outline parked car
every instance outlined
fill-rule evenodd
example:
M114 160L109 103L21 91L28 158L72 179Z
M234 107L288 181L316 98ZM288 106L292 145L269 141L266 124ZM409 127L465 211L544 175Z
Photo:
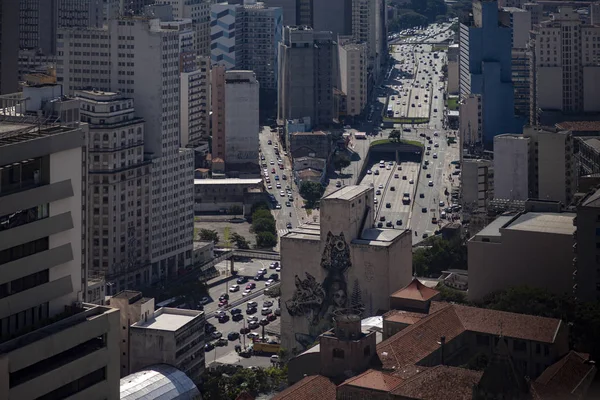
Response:
M205 352L213 350L215 347L213 343L209 342L205 344Z
M228 340L224 338L220 338L222 339L217 340L215 344L220 347L227 346L228 344Z
M227 337L229 341L230 340L231 341L239 339L240 335L238 332L233 331L229 333Z
M269 308L264 307L261 311L261 315L268 315L272 313L272 310Z
M263 307L272 307L273 305L273 301L269 300L265 300L263 303Z

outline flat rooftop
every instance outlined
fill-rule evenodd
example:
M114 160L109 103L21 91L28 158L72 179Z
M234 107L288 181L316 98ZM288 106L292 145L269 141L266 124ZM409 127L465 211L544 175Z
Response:
M284 235L282 238L284 238L310 240L320 241L320 224L311 222L312 223L308 223L300 225Z
M203 313L200 311L176 309L163 307L156 311L153 318L148 320L145 322L139 322L132 325L132 327L168 331L176 331L184 326Z
M350 186L346 186L339 189L324 197L323 200L328 199L327 200L331 199L346 200L351 200L365 193L369 190L372 190L372 188L368 186L360 185L354 185Z
M365 244L379 246L388 246L392 244L397 238L403 235L407 231L404 229L399 230L395 229L390 229L373 228L369 229L365 229L362 234L360 238L352 240L352 243L359 244Z
M516 216L513 215L503 215L498 217L492 222L474 236L475 237L491 237L489 236L499 237L501 236L500 232L500 228L504 227L507 224Z
M48 126L42 125L41 127L36 124L24 123L2 122L4 123L0 123L0 147L38 139L51 136L78 129L77 127L70 127L58 125L52 125Z
M576 214L572 213L542 213L528 212L520 216L507 226L506 225L505 229L524 231L543 233L550 233L557 234L572 235L576 229L573 224L573 220Z
M237 185L254 185L262 183L262 179L260 178L251 179L233 178L229 178L225 179L194 179L194 185Z

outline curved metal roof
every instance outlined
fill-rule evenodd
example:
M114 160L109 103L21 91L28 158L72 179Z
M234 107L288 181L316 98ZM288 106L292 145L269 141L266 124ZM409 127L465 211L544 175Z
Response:
M183 372L172 366L165 364L157 364L135 373L128 375L120 380L120 400L156 400L154 399L166 400L176 399L183 400L201 400L200 392L191 379Z

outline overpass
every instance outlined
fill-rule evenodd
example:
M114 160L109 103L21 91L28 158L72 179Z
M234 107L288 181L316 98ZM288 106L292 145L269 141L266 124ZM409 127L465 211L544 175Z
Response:
M271 251L243 249L215 248L214 252L223 252L221 254L210 261L204 264L199 268L202 273L214 267L221 262L229 260L230 262L230 273L233 274L235 270L234 267L234 263L235 257L239 257L280 261L280 256L279 252Z

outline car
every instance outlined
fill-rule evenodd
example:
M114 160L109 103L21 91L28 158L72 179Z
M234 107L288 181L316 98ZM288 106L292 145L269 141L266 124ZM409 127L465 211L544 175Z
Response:
M434 146L435 148L439 148L439 144L437 143L435 143Z
M379 189L377 189L375 193L377 195L381 195L381 190Z
M414 184L414 179L410 179L409 182L409 184Z
M373 174L371 173L373 172L369 169L370 170L367 170L366 174L369 175Z
M292 225L291 222L287 222L286 224L286 228L288 229L292 229Z
M223 338L221 338L215 342L216 346L223 347L223 346L227 346L228 342L227 339Z
M276 282L272 279L270 279L265 282L265 286L270 286Z
M260 334L259 334L255 332L251 332L247 334L247 338L250 339L256 339L260 338Z
M222 316L228 315L222 310L218 310L215 314L216 317L219 318Z
M257 311L257 307L248 307L246 310L246 314L249 315L255 314Z
M424 164L423 167L423 169L427 170L428 169L428 165L426 164Z
M422 236L423 239L427 238L429 235L427 233L423 233Z
M272 140L268 140L268 145L272 145Z
M252 329L256 329L260 327L260 326L258 321L253 321L255 322L252 322L248 324L248 328Z
M436 108L434 108L434 113L437 113L438 111L438 109Z
M399 178L399 174L395 173L397 174L394 174L394 178Z
M209 342L205 344L205 352L213 350L215 347L213 343Z
M382 228L383 226L383 222L378 222L377 225L378 228Z
M430 187L434 186L433 181L429 181L428 184L429 188Z
M276 184L276 188L279 189L281 189L281 185L278 181Z
M242 295L243 297L247 296L252 293L252 290L246 289L243 293L242 291Z
M277 319L277 316L274 314L270 314L266 317L267 319L267 320L271 322Z
M265 307L264 306L261 310L261 315L267 315L272 313L272 312L271 308Z
M247 290L251 290L255 288L256 287L256 283L252 282L251 282L247 284L245 289Z
M244 318L242 314L235 314L231 316L232 320L237 322L238 321L242 320Z
M284 174L282 174L282 180L287 180L287 176Z
M276 316L280 316L281 315L281 311L280 308L277 308L274 313Z
M426 176L427 178L431 178L431 174L429 173L427 173Z
M396 225L401 226L403 223L402 219L398 219L397 221L396 219Z
M238 284L234 284L236 285L232 285L229 289L230 292L236 292L240 290L240 288Z
M283 197L287 196L286 195L284 191L282 189L280 192L280 196Z
M438 158L437 153L434 153L432 157L435 159L437 159Z
M224 299L220 301L218 305L220 307L224 307L228 305L228 300Z
M426 153L426 155L430 155L430 151L426 151L425 155Z
M274 165L276 163L272 160L270 160L269 163L270 165Z
M395 191L395 186L391 186L390 189L391 191Z
M248 278L246 276L242 276L240 277L236 280L237 284L243 284L247 282Z
M439 97L436 95L434 95L434 98L437 99Z
M263 307L272 307L273 305L273 301L269 300L265 300L263 303Z
M225 315L218 318L219 323L225 323L229 321L230 317L227 315Z
M269 279L271 279L275 281L277 281L279 278L279 274L277 273L272 273L269 277Z
M385 216L381 216L380 219L380 221L385 221L386 220Z
M426 213L427 211L427 207L422 207L421 209L422 213Z
M271 264L270 262L269 269L275 269L278 265L279 267L279 262L272 262Z
M426 150L427 148L427 150L431 150L431 146L427 146Z
M268 271L267 270L266 268L263 268L259 269L257 273L261 275L266 275Z
M279 362L279 356L277 355L272 355L270 358L271 362L275 363L278 362Z
M205 296L200 300L200 304L203 305L207 304L211 301L210 300L207 296Z
M445 206L445 202L444 201L440 201L439 204L440 207L444 207Z
M242 327L244 328L240 328L239 332L241 335L245 335L249 333L250 331L250 329L246 327Z
M264 318L260 320L259 323L261 326L265 326L269 324L269 320L266 318Z
M259 320L257 316L252 316L247 318L247 323L249 324L253 322L258 322L258 320Z
M264 275L258 274L254 277L255 282L256 281L258 281L262 280L263 276Z
M386 208L391 208L391 203L387 202L389 203L386 203Z
M277 267L276 270L278 272L282 271L281 270L281 265Z
M239 339L240 335L238 332L233 331L229 333L227 337L229 339L227 340L233 341Z
M379 170L375 170L374 174L376 175L380 175Z
M335 186L339 188L339 187L343 186L342 185L341 181L337 181Z
M407 176L405 175L403 175L402 178L402 180L407 180Z
M211 337L213 339L218 339L222 337L223 336L221 332L217 331L213 331L215 332L212 332Z
M219 298L220 301L225 299L226 300L230 299L229 298L229 294L225 293L222 293Z

